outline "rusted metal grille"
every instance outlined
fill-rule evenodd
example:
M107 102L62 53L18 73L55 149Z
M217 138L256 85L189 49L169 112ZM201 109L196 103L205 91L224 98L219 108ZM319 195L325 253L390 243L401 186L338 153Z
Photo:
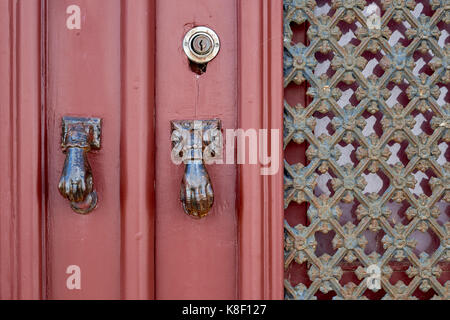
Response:
M450 259L450 163L450 103L450 0L393 0L375 1L353 0L284 0L284 84L285 88L284 135L285 160L284 177L285 224L285 299L450 299L449 263ZM368 268L373 265L380 269L380 288L368 288Z

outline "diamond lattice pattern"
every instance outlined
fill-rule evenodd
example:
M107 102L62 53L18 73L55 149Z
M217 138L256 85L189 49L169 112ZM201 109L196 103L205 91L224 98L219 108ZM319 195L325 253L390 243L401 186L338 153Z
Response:
M285 89L284 130L285 165L284 170L285 232L285 299L450 299L450 220L450 151L448 147L450 142L450 0L391 0L375 1L353 0L284 0L284 85ZM380 289L368 289L368 268L373 264L380 269Z

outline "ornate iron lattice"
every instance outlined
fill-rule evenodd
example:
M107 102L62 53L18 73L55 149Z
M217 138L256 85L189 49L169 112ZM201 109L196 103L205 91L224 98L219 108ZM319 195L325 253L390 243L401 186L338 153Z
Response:
M449 102L450 62L450 0L391 0L375 1L353 0L284 0L284 84L285 88L284 135L285 161L284 190L285 212L285 299L450 299L450 263L450 163L450 106ZM372 264L380 269L380 289L370 290L367 285L368 268Z

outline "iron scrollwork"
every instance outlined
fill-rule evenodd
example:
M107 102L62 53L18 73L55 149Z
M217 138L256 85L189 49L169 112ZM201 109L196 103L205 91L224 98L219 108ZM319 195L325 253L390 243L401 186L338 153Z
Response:
M71 208L76 212L82 214L86 214L94 210L97 204L97 193L93 185L93 181L92 170L89 163L87 155L91 150L96 150L100 149L101 119L95 118L85 118L63 117L62 122L62 149L66 156L63 169L59 183L58 188L62 196L71 202Z
M185 172L181 182L180 193L180 197L185 213L194 218L202 218L206 216L212 208L214 201L214 193L210 177L204 164L210 164L221 157L222 140L221 135L221 125L220 120L182 120L180 121L172 121L172 159L174 163L179 164L183 162L185 165Z

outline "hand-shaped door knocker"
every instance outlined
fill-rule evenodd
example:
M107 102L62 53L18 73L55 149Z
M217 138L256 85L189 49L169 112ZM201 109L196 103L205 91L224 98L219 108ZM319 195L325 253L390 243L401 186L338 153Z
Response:
M85 118L63 117L62 122L62 149L66 156L63 169L58 187L62 196L68 199L71 203L71 208L76 212L82 214L86 214L92 211L97 206L97 194L93 186L93 182L92 171L86 154L91 151L100 149L101 119L95 118Z
M180 121L172 121L172 161L176 164L185 163L185 172L181 182L180 193L180 197L185 213L195 218L203 218L209 213L214 201L214 196L212 184L204 163L209 164L221 158L222 143L221 124L219 120L182 120Z

